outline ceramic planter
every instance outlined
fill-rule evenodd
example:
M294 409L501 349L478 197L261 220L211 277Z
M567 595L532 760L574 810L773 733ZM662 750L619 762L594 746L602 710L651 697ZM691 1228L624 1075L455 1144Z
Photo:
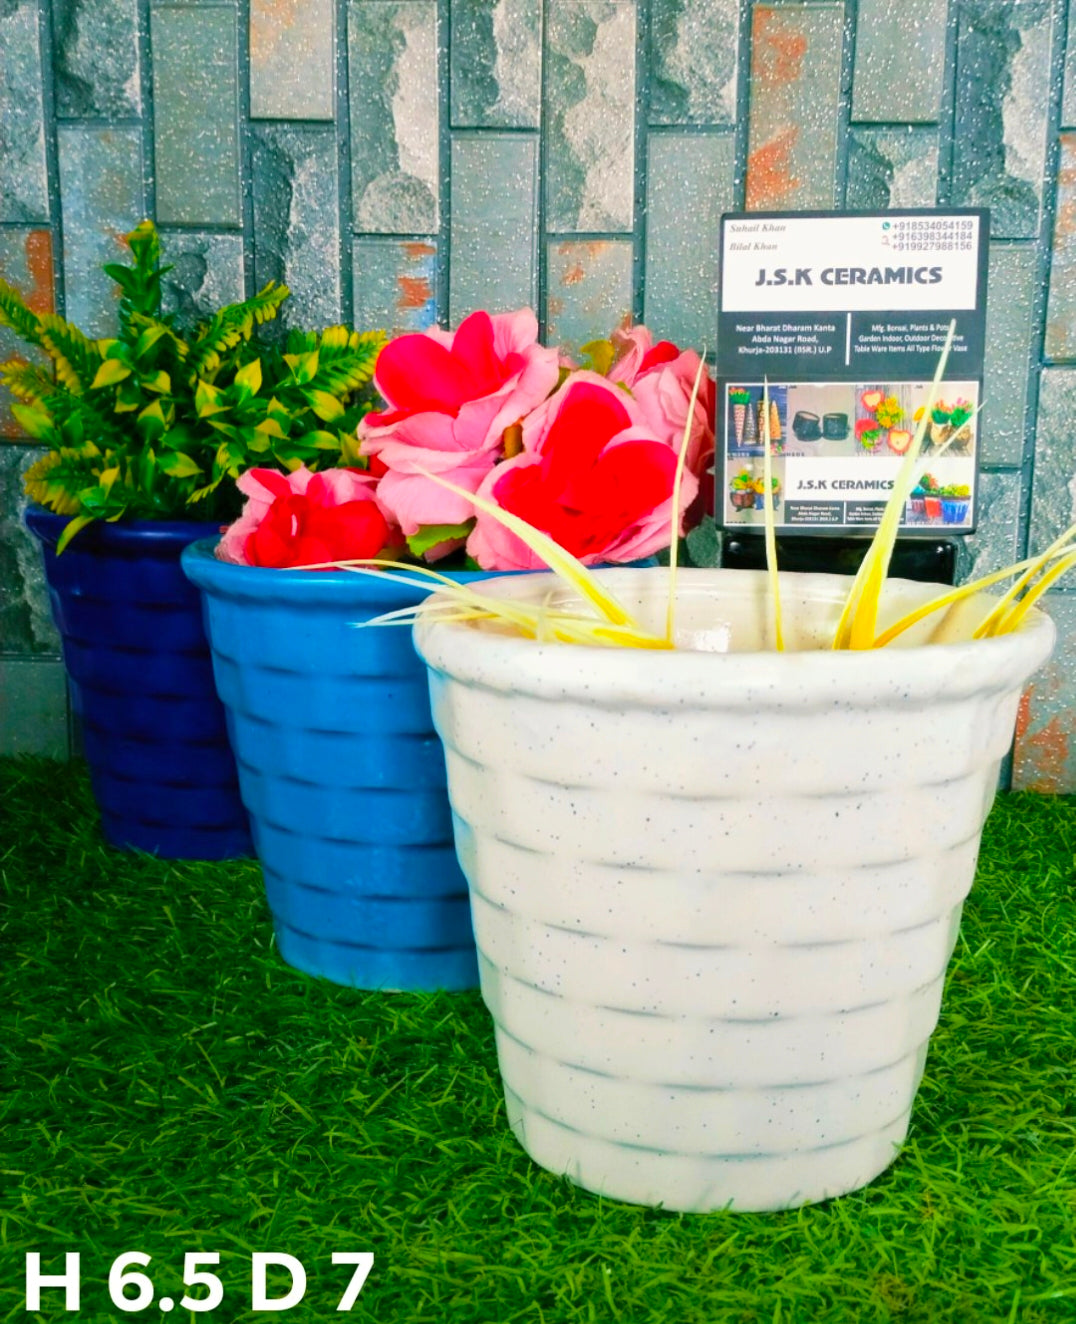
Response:
M824 415L822 421L822 437L831 440L841 441L847 438L849 430L849 419L847 413L839 412L831 412Z
M782 575L786 639L794 652L771 653L761 571L682 571L678 624L683 643L734 652L611 650L536 643L478 627L419 621L415 643L430 667L434 717L445 746L460 858L470 883L483 995L493 1017L510 1126L537 1163L607 1196L679 1210L776 1209L820 1200L864 1185L892 1162L906 1132L999 765L1011 742L1021 687L1051 651L1054 627L1036 611L1019 634L978 643L922 646L931 623L917 627L907 646L854 654L826 649L849 581L839 576ZM600 576L656 630L664 624L665 573L610 571ZM549 576L489 581L487 592L538 599L550 591ZM944 588L896 580L896 599L905 611Z
M81 718L84 749L105 837L113 846L149 851L168 858L223 859L252 853L246 814L240 801L235 763L228 741L224 711L216 695L198 594L180 570L180 553L185 546L217 526L179 522L96 523L82 530L58 557L54 548L69 519L31 506L25 523L41 542L53 616L60 634L74 708Z
M799 410L795 415L792 422L792 430L795 437L798 441L811 442L819 440L824 434L820 424L818 414L811 411ZM845 436L847 433L847 415L845 419ZM827 415L827 419L834 416Z
M212 541L190 547L182 560L189 578L202 589L217 685L228 714L244 801L250 813L280 953L289 965L356 988L462 989L478 983L466 885L456 861L442 749L432 728L426 674L405 628L356 629L357 623L418 600L424 595L388 580L341 571L312 572L236 566L215 559Z
M941 498L941 505L943 523L960 525L965 522L970 502L967 498Z

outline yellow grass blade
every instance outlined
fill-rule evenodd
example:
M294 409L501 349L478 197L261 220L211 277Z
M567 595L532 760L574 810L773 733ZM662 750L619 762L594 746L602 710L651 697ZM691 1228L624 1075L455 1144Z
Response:
M877 530L854 579L839 620L832 645L833 649L867 649L873 646L877 620L879 596L885 581L905 504L914 484L914 476L930 417L948 359L957 326L952 319L918 428L898 473Z
M996 635L1008 634L1017 629L1029 611L1052 584L1076 564L1076 552L1072 552L1065 556L1050 570L1043 575L1024 595L1002 620L995 630Z
M861 649L873 648L880 597L887 575L904 508L914 483L914 473L919 461L925 430L949 355L956 324L954 319L951 323L923 413L923 418L912 447L901 466L878 528L863 563L868 567L850 624L848 648Z
M676 586L680 532L682 483L686 465L686 460L696 404L705 364L706 346L702 347L698 369L695 376L674 477L671 517L668 586L668 598L666 616L666 638L671 643L674 637L675 621Z
M892 624L875 639L874 647L883 648L908 629L935 612L944 610L958 602L985 590L1030 566L1041 564L1041 558L1036 557L1015 564L954 588L908 613ZM972 633L972 638L981 637L977 631ZM1055 552L1054 557L1061 556L1062 552Z
M1027 587L1047 562L1071 542L1076 535L1076 523L1068 527L1041 555L1031 559L1026 564L1030 567L998 601L994 608L980 624L975 633L976 638L990 637L996 633L1003 617L1020 592Z
M775 533L775 515L772 498L772 445L770 421L770 407L768 389L768 377L764 377L763 391L764 495L764 506L765 552L770 593L773 603L775 647L778 652L784 652L782 620Z
M496 616L519 626L529 628L533 617L533 609L526 604L487 597L468 585L427 567L406 563L379 561L375 559L356 560L334 563L339 568L362 574L368 574L420 590L445 592L456 602L474 607L487 616ZM424 605L425 600L410 607L395 610L373 619L368 624L405 623L410 611L418 612ZM409 577L413 573L433 581L433 585Z
M527 522L439 476L418 468L417 472L467 500L484 513L495 519L513 533L537 556L587 600L610 622L639 628L630 613L591 573L578 559L543 532L531 526Z
M496 620L512 626L528 637L583 644L653 649L671 648L671 644L663 637L650 633L632 622L616 623L559 609L550 609L548 599L539 605L488 596L475 587L423 566L367 559L333 563L339 568L374 576L420 590L436 591L449 601L424 601L384 613L366 622L356 623L361 627L411 624L422 614L428 613L440 620ZM424 578L411 578L414 573Z

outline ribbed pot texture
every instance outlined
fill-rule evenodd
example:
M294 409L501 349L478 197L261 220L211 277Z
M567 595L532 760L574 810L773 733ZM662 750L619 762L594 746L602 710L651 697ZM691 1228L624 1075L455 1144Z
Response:
M424 594L389 580L342 571L312 572L238 566L218 561L211 540L189 547L182 560L187 574L203 591L218 692L227 709L244 802L250 813L280 953L290 965L338 983L362 988L459 989L477 985L477 971L466 883L456 861L442 749L432 727L426 673L405 627L356 628L364 621L419 600Z
M82 530L58 557L54 548L69 519L32 506L25 522L41 542L52 611L61 639L74 707L81 719L84 748L105 837L113 846L149 851L163 857L214 860L251 854L253 848L227 735L225 714L216 694L199 595L180 570L182 547L215 529L209 524L140 521L94 524Z
M781 575L788 653L770 652L764 573L682 571L678 639L688 647L671 653L541 644L470 625L418 622L415 643L430 667L434 718L445 747L460 859L470 885L483 995L493 1017L509 1124L536 1162L606 1196L678 1210L773 1210L817 1201L863 1186L893 1161L905 1136L1001 761L1011 741L1021 687L1053 647L1053 626L1037 611L1018 634L986 642L925 644L934 622L917 627L905 646L855 654L825 650L849 581L837 576ZM656 628L663 628L666 575L656 571L606 571L599 576ZM942 591L942 586L895 582L884 622ZM540 600L550 589L549 576L489 581L483 591Z

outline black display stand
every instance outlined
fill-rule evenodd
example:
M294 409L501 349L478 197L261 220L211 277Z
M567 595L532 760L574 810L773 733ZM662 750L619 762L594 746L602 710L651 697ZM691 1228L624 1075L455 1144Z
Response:
M796 535L784 537L778 534L776 541L778 567L784 571L818 573L855 574L870 544L867 538L811 536ZM889 569L890 577L950 585L955 582L957 543L951 539L906 538L896 541ZM721 562L723 568L746 569L764 569L766 565L764 536L757 534L725 530Z

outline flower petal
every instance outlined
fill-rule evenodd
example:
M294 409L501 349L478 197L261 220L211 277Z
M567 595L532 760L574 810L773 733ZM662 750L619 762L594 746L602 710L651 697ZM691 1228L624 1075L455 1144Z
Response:
M414 412L432 410L454 416L471 391L471 383L466 368L452 352L428 336L417 333L398 337L387 344L379 354L375 375L377 389L396 411Z

